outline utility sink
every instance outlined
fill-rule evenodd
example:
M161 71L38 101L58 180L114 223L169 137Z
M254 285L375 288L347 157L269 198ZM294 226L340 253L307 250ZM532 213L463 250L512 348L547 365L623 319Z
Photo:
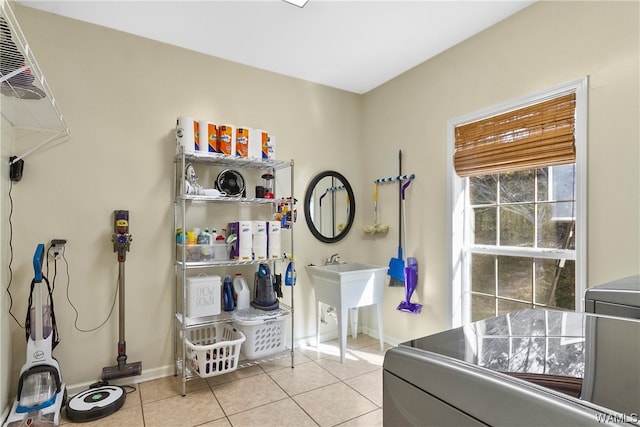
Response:
M335 307L337 312L341 362L343 362L346 349L347 331L347 315L351 313L351 329L353 338L357 336L358 307L376 305L378 321L378 329L380 341L380 349L383 350L382 302L384 290L384 279L387 271L386 267L354 262L316 266L310 265L305 267L314 287L317 313L316 320L316 344L319 345L319 332L321 308L320 303L324 303Z
M364 272L362 273L367 274L372 270L385 267L379 267L361 263L340 263L338 264L332 264L321 266L307 266L311 269L315 269L333 274L336 273L338 274L356 272Z

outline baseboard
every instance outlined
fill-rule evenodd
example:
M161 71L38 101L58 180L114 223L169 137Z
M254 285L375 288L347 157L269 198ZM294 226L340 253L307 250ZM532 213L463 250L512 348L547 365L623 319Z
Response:
M131 385L171 376L175 374L175 370L173 364L156 368L146 369L143 367L141 375L137 375L113 380L109 380L109 384L120 386ZM96 382L95 380L93 381L68 385L67 386L67 392L70 397L89 388L89 386Z
M4 423L10 412L13 404L13 400L11 400L8 406L5 408L4 409L1 416L0 417L1 422Z
M142 369L142 374L138 376L133 376L109 381L110 384L121 386L131 385L163 378L175 375L175 369L173 364L160 367L148 369ZM69 385L67 385L67 390L70 397L89 388L95 381L81 383ZM316 339L315 335L295 339L295 346L298 347L310 345L315 347ZM338 338L337 329L328 333L321 334L320 341L323 342L333 340ZM378 338L378 333L377 329L367 328L359 328L359 333L364 333L374 338ZM401 342L398 339L390 337L384 336L383 341L388 344L395 346ZM10 410L10 406L2 413L6 417Z

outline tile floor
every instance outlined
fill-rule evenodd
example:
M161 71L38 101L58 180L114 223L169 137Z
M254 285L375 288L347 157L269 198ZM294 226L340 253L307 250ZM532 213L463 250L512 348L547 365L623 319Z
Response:
M326 426L382 426L382 366L384 355L377 340L361 333L356 339L348 337L346 362L340 363L337 339L323 343L318 347L303 347L295 349L293 370L289 357L247 367L222 375L205 379L194 379L187 382L187 395L183 397L180 378L173 376L138 384L135 391L128 393L124 407L108 417L82 424L88 427L154 427L207 426L211 427ZM63 415L62 424L70 423Z

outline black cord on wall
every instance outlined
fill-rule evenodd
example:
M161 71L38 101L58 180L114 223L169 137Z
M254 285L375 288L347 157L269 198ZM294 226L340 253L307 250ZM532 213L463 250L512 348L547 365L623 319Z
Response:
M79 312L78 310L72 302L70 298L70 286L69 265L66 258L66 256L63 252L62 258L65 262L67 279L66 292L66 296L69 303L73 309L75 313L75 317L74 324L75 329L81 332L92 332L97 330L103 326L108 322L112 315L114 310L117 298L118 290L118 284L117 280L116 283L112 305L108 315L106 319L97 326L93 328L87 329L83 329L78 326ZM56 270L55 265L56 260L54 263L54 271ZM54 274L54 284L55 282L55 273Z
M9 313L16 323L21 329L25 328L18 320L12 311L13 305L13 298L10 289L12 282L13 271L12 273L13 251L12 241L13 233L12 218L13 210L13 200L11 194L13 186L13 180L11 180L8 194L9 198L10 209L8 218L9 226L9 237L8 241L9 247L9 260L8 267L9 277L8 284L6 288L7 293L9 298Z

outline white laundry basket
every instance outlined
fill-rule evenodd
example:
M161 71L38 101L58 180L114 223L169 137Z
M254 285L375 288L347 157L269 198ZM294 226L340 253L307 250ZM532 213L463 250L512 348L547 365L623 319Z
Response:
M186 355L187 365L189 369L201 377L205 378L231 372L237 369L240 353L242 343L246 340L245 335L230 323L209 325L198 328L189 329L187 332L186 347Z
M269 312L252 308L237 311L234 315L234 326L245 335L246 340L241 350L243 355L248 359L256 359L265 357L276 354L283 351L285 347L286 329L287 321L290 316L290 311L282 308Z

